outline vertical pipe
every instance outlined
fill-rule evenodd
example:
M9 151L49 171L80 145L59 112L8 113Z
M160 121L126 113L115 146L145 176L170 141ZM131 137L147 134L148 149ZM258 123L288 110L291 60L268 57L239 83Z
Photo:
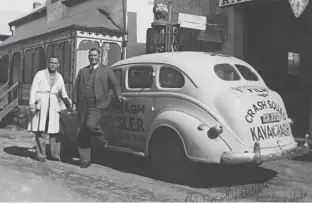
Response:
M127 5L127 0L122 0L123 12L124 28L123 40L122 47L122 59L126 59L127 53L127 44L128 38L127 40L128 25L127 27L128 22Z
M172 15L172 0L169 0L168 5L169 3L169 23L171 23Z

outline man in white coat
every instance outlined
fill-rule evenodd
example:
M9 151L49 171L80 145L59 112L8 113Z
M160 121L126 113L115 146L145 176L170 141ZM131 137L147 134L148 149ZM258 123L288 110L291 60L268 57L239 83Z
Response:
M65 86L63 78L61 74L57 72L59 65L59 60L57 56L50 56L49 61L48 68L38 71L35 76L31 87L30 94L29 104L32 112L36 112L35 116L30 123L28 127L28 131L35 133L36 143L36 148L38 161L42 162L46 161L46 141L49 136L52 158L56 160L60 160L60 135L61 137L60 130L59 111L63 110L71 107L71 103L66 92Z

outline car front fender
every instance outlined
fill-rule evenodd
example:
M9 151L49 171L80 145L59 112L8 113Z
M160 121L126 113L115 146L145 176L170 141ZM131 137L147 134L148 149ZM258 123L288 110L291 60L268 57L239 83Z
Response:
M220 136L214 139L209 138L207 134L209 128L217 124L217 122L208 124L206 123L207 128L201 130L197 127L201 124L205 124L203 122L189 113L178 110L168 110L158 114L152 123L150 131L148 135L148 140L145 151L146 155L148 155L148 149L153 136L158 136L157 130L161 128L168 128L174 131L175 133L180 139L183 145L186 156L192 161L208 163L220 163L220 159L222 155L225 151L229 151L229 147L227 145Z

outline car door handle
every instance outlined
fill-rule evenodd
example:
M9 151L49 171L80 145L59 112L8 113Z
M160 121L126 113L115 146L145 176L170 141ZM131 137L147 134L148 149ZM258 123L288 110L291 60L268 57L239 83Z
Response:
M154 111L155 109L153 105L151 108L151 111Z

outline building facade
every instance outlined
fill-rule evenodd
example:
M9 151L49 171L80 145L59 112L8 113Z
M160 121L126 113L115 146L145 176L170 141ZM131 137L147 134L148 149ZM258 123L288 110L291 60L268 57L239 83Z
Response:
M60 67L59 71L63 76L67 90L70 96L73 86L73 82L79 70L88 64L88 49L95 47L102 50L101 61L104 64L110 65L122 59L125 45L124 40L126 34L125 27L125 1L121 0L110 0L106 1L98 0L81 1L73 0L61 1L48 1L43 5L34 4L34 9L30 12L16 19L9 23L13 35L4 41L0 46L0 83L5 84L9 87L19 81L20 95L19 99L22 104L28 102L30 86L33 78L37 71L46 68L47 60L51 54L57 55L60 60Z
M238 28L233 36L233 40L240 42L234 50L233 54L243 59L256 68L262 76L267 84L271 89L275 90L283 97L289 116L295 121L294 132L301 136L305 133L311 133L311 124L312 80L310 79L312 75L312 59L310 55L312 52L311 40L312 24L312 7L311 2L307 5L301 14L296 16L289 2L284 0L251 0L243 3L230 5L222 8L227 9L232 9L235 16L239 16L233 25ZM220 0L220 5L228 1ZM301 3L306 1L300 1Z

